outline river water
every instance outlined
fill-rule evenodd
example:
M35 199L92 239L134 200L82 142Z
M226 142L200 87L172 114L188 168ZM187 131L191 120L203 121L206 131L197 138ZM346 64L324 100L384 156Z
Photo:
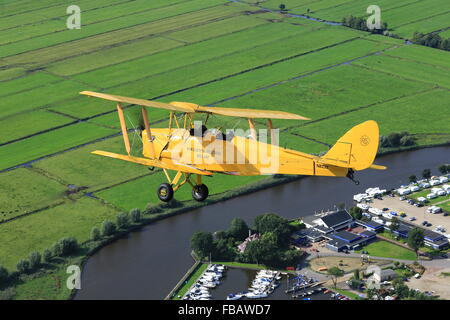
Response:
M367 188L377 186L388 189L396 187L408 182L408 178L412 173L420 177L423 169L430 168L434 174L438 174L437 167L443 163L450 163L450 147L446 146L399 153L379 157L375 163L388 166L387 171L369 170L356 173L356 177L361 183L358 187L347 178L307 177L290 183L242 196L165 219L144 227L140 231L133 232L102 249L88 260L83 270L81 287L74 299L163 299L190 267L193 263L190 253L190 237L194 232L199 230L212 232L227 228L234 217L242 218L251 224L256 216L270 211L289 219L310 215L317 211L331 209L341 201L351 206L353 194L361 192Z

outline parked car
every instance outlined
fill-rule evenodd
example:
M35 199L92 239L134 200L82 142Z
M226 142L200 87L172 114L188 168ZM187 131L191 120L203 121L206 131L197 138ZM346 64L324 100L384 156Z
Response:
M390 209L388 208L383 208L382 211L388 211Z
M417 219L415 217L411 217L410 216L409 221L414 221Z
M414 206L418 207L422 207L425 206L421 203L414 203Z
M398 199L402 201L403 201L407 199L405 196L402 196Z
M428 222L429 221L423 221L422 224L423 226L427 226Z

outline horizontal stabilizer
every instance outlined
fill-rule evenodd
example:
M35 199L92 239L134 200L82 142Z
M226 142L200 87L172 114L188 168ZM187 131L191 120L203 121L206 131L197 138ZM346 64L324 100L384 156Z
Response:
M112 158L136 163L152 167L156 167L188 173L203 175L212 175L213 173L208 171L202 170L194 167L190 165L181 164L177 163L177 164L170 162L163 162L159 160L155 159L150 159L118 154L105 151L95 150L97 151L90 152L94 154Z

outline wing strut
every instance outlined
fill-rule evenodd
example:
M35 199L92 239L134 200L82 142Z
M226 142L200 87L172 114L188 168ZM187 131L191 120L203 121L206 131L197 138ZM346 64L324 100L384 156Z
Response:
M271 144L273 144L274 143L276 139L275 138L275 132L273 128L273 124L271 119L267 119L267 123L271 138Z
M150 158L155 158L156 153L155 152L153 141L154 141L154 137L152 136L148 118L148 114L146 109L143 105L141 108L141 110L145 126L145 128L147 136L147 142L149 145L149 152Z
M122 133L126 150L128 154L129 156L130 154L130 144L127 130L126 123L124 118L123 109L121 105L121 103L117 103L117 109L121 126Z
M257 140L257 137L255 128L253 120L254 119L248 118L249 125L250 129L250 133L253 140Z

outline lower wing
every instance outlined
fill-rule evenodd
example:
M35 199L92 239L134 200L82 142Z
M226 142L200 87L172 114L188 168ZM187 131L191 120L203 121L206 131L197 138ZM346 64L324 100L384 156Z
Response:
M118 154L105 151L95 150L97 151L90 152L94 154L112 158L136 163L152 167L156 167L188 173L203 175L213 175L212 172L199 169L193 166L177 163L169 162L171 163L159 161L161 160L143 158L126 155Z

